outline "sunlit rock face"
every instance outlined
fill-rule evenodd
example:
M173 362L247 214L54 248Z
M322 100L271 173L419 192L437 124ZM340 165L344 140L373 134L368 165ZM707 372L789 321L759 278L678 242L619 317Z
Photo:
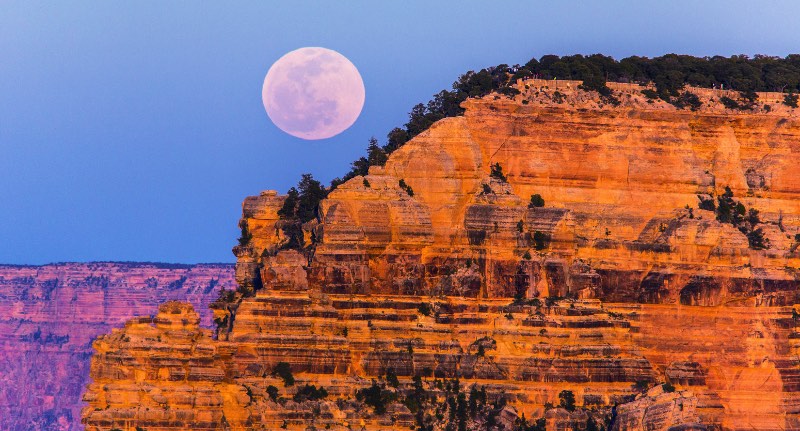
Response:
M678 303L698 305L741 304L776 305L795 303L800 261L795 235L800 231L800 120L792 114L740 114L711 109L694 112L629 100L618 108L599 107L581 91L571 104L529 103L489 97L465 102L466 115L442 120L391 155L384 167L372 167L366 183L360 176L340 186L323 202L319 225L307 228L309 244L312 230L316 241L313 255L306 264L309 286L330 293L438 294L478 297L534 296L540 294L594 298L617 302ZM255 238L249 247L237 249L241 277L253 277L261 267L262 251L285 240L275 225L282 198L273 192L245 200L244 221L252 226ZM729 186L739 202L760 212L761 227L771 246L766 250L751 250L746 236L731 224L718 223L713 212L699 209L699 196L719 195ZM550 238L543 250L537 250L533 235L538 231ZM546 200L543 208L529 208L530 195L539 194ZM490 165L500 164L507 181L490 177ZM413 197L399 186L400 179L412 189Z
M555 101L550 90L529 88L514 100L490 97L465 102L465 116L441 120L391 155L387 164L340 186L322 202L319 219L305 224L306 251L287 250L278 212L284 199L273 191L245 199L242 220L254 237L236 248L238 283L257 289L236 308L230 332L212 342L210 332L190 328L172 343L163 321L186 311L140 320L97 341L83 418L89 430L146 428L151 431L186 429L390 429L414 425L416 414L397 401L379 415L354 396L390 369L397 374L401 396L416 391L412 378L421 375L429 393L442 394L435 380L458 378L463 387L484 387L490 399L505 397L509 402L495 419L511 426L518 417L545 418L547 430L584 429L592 410L615 414L615 430L800 429L796 315L800 258L795 237L800 231L800 121L784 109L743 114L714 107L691 113L626 92L619 107L603 106L590 92L566 91L565 101ZM720 195L727 186L746 207L758 209L768 249L753 250L742 232L698 207L698 195ZM292 401L299 385L323 385L330 395L322 401ZM288 362L298 382L288 387L270 372L279 362ZM546 402L557 405L563 390L572 391L579 410L545 409ZM543 196L544 207L529 206L533 193ZM284 402L269 396L269 386L275 386ZM503 175L490 175L492 165L500 165ZM717 95L702 93L706 102Z
M81 396L88 380L92 340L97 336L123 325L125 321L135 316L155 314L161 302L173 299L192 302L201 311L203 326L211 325L211 313L206 306L217 297L220 288L234 289L233 265L181 265L122 263L66 263L41 266L0 266L0 429L17 431L44 430L80 430Z

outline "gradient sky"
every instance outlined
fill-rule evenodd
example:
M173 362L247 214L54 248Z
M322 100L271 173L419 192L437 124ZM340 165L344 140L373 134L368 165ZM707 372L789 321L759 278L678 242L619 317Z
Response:
M349 163L363 153L370 135L383 139L390 128L403 124L411 107L450 85L462 72L500 63L524 63L533 56L602 53L619 58L631 55L655 56L673 52L696 55L768 54L782 56L800 51L800 1L691 1L571 2L563 1L531 2L413 1L349 2L230 2L0 2L0 262L37 264L58 261L119 260L185 262L231 262L242 198L265 189L287 190L306 171L326 182L348 171ZM271 64L286 52L305 46L323 46L343 53L360 69L368 93L362 115L349 130L330 140L311 142L285 135L270 122L261 103L262 81Z

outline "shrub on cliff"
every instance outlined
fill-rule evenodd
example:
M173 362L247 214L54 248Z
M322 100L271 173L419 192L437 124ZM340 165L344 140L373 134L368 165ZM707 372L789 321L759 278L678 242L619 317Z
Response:
M285 386L293 386L295 382L291 369L290 365L286 362L278 362L274 367L271 374L274 377L280 377L283 381Z
M570 412L575 411L575 397L573 392L568 390L564 390L559 393L560 406Z
M513 431L546 431L546 419L543 417L539 418L534 421L529 423L524 414L524 412L521 417L516 420L514 426Z
M412 197L414 196L414 192L412 188L406 183L404 179L400 179L398 183L399 187L403 190L408 194L408 196Z
M279 399L279 390L276 386L272 385L269 385L266 390L268 396L273 402L277 402Z
M680 109L688 108L695 111L701 107L702 103L697 95L688 91L682 91L679 96L675 97L671 97L668 102Z
M702 195L698 194L697 196L700 201L698 207L703 210L712 211L716 211L716 204L715 206L713 197L705 197Z
M753 208L747 209L744 204L734 199L734 195L730 187L726 186L722 195L717 197L717 205L713 205L713 200L709 199L705 199L698 195L701 201L700 208L714 210L717 220L721 223L730 224L735 227L747 237L749 247L753 249L758 250L769 248L769 242L764 236L763 230L755 226L761 223L759 215L759 211Z
M319 389L314 385L306 384L298 389L293 398L294 401L299 403L307 401L317 401L325 398L328 396L328 392L321 385Z
M419 313L425 316L430 316L432 312L432 310L429 304L423 302L417 308Z
M241 233L240 237L238 238L238 242L240 246L245 246L249 244L252 239L252 235L249 231L248 226L246 220L241 220L239 224L240 229Z
M394 388L398 388L400 384L399 380L395 371L394 368L390 367L386 369L385 378L388 385Z
M498 163L495 163L490 166L490 177L498 180L503 182L507 182L507 179L503 172L502 166Z
M606 81L603 76L595 74L589 74L584 77L580 88L581 88L587 91L595 91L599 94L602 101L617 107L621 102L613 95L613 91L606 85Z
M547 234L539 231L535 231L533 236L534 248L540 251L546 249L548 245L551 237Z
M784 98L782 103L787 106L793 108L797 108L798 106L798 95L793 93L788 93Z
M739 103L731 98L726 96L722 96L719 100L723 105L724 106L729 109L740 109Z
M313 178L312 174L302 174L301 180L298 183L297 188L293 187L288 191L287 196L282 207L278 212L279 217L284 220L295 220L301 223L307 222L315 218L317 214L319 203L327 196L328 190L318 181Z
M528 206L530 208L539 207L543 207L545 206L545 202L541 195L539 194L532 194L530 198L530 202Z
M385 385L377 383L373 378L371 387L359 389L356 393L356 399L361 402L372 407L373 407L375 414L380 415L386 413L386 405L397 400L397 394L391 391L385 389Z
M751 110L755 107L757 98L757 94L752 91L743 91L739 93L740 97L739 100L735 100L727 96L724 96L719 99L722 104L728 109L741 110Z
M757 228L745 234L747 235L749 247L756 250L762 250L768 248L768 241L764 237L763 231L761 228Z

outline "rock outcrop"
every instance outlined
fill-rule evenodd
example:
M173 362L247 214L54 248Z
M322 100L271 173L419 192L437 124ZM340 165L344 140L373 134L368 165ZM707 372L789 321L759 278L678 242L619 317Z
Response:
M512 99L493 95L464 102L465 116L443 119L396 151L385 164L339 186L322 201L318 219L302 225L306 242L302 250L289 250L278 212L285 200L273 191L245 199L241 224L253 237L233 249L238 259L236 277L244 295L227 307L215 307L220 340L190 325L176 338L166 329L178 325L169 307L178 307L180 320L191 311L169 304L156 319L135 320L124 329L97 341L84 419L89 431L140 426L151 431L191 428L245 430L285 428L386 429L451 421L460 418L459 399L483 400L483 419L465 415L460 426L488 421L516 426L525 418L542 418L548 430L580 428L599 424L621 430L800 429L796 313L800 275L800 119L785 106L742 113L720 108L716 91L698 91L705 107L693 112L648 99L634 86L615 85L619 106L562 82L557 90L545 82L520 82L521 94ZM750 217L739 224L719 220L707 202L725 196L728 188L740 204L735 217ZM297 384L284 386L276 370L284 366L296 374ZM560 396L575 397L576 410ZM764 237L747 236L758 228ZM531 199L539 194L545 206Z
M233 265L179 265L136 263L65 263L40 266L16 266L0 265L0 388L0 429L12 431L83 430L80 422L81 396L88 381L92 339L120 326L132 317L156 313L159 304L172 299L191 302L202 311L203 326L211 326L211 313L207 305L217 297L220 289L235 289Z

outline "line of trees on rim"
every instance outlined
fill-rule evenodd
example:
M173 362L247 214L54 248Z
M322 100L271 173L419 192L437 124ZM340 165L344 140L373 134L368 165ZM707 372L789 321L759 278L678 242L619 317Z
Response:
M441 90L429 102L416 104L409 113L408 122L391 130L382 146L374 137L369 140L367 154L354 161L349 172L332 180L329 187L325 187L309 174L304 174L298 186L289 191L290 197L281 213L282 218L296 222L289 237L294 239L298 234L298 226L316 217L318 203L341 184L355 177L366 175L371 166L383 166L391 153L440 119L462 115L465 110L459 105L468 98L484 96L494 92L510 96L519 93L513 85L519 79L530 78L580 80L584 89L600 93L608 103L615 103L615 99L606 85L607 81L652 84L656 87L647 97L660 98L681 108L688 107L694 109L699 105L693 95L683 90L686 85L708 88L721 88L739 91L743 101L755 101L755 92L766 91L786 92L789 106L797 107L797 94L800 90L800 54L792 54L784 58L762 55L751 57L745 55L702 57L672 54L652 58L633 56L618 60L606 55L596 54L585 56L577 54L568 56L545 55L538 59L534 57L524 65L511 65L503 64L463 74L452 85L451 90ZM736 109L745 109L752 106L737 101ZM298 240L292 240L291 248L299 247Z

